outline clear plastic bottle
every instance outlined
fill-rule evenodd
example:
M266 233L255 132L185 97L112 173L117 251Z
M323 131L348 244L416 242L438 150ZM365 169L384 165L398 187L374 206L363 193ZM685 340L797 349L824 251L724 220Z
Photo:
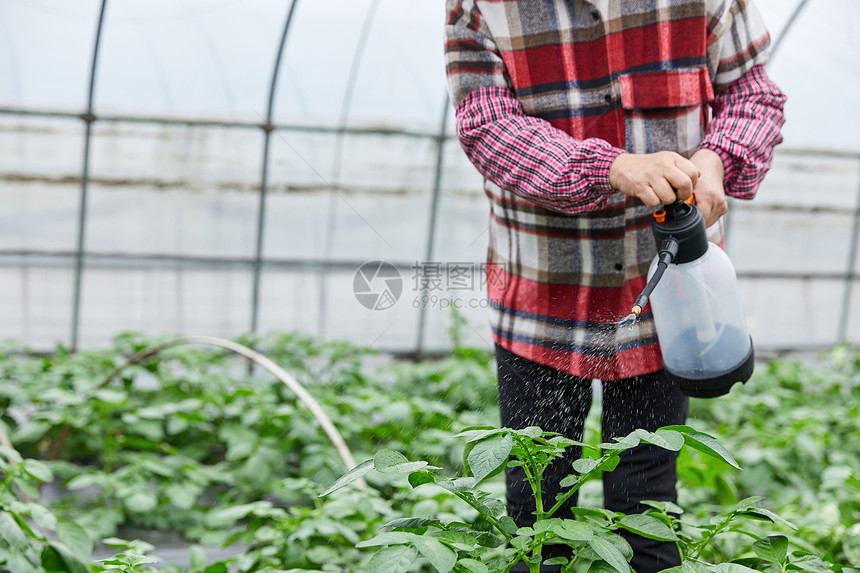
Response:
M634 315L641 310L649 296L665 369L686 394L697 397L712 397L726 394L735 382L746 382L752 374L754 363L754 349L747 331L738 293L736 273L726 253L708 240L703 216L696 206L678 201L655 212L652 228L660 251L650 266L647 285L634 307Z
M749 360L752 352L752 343L747 331L738 293L736 273L726 252L710 242L707 252L697 259L689 262L669 265L650 297L651 304L665 368L676 377L700 382L696 386L704 386L708 380L732 374ZM649 271L649 279L657 268L656 258ZM741 381L736 374L732 382Z

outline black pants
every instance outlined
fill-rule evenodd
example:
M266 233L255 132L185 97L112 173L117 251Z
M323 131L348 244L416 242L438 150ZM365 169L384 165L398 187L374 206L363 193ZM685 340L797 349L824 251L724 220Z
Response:
M575 440L582 441L585 420L592 401L592 382L525 359L497 346L496 353L502 426L516 428L537 426ZM639 428L653 431L662 426L685 423L689 401L661 372L622 380L603 382L602 438L605 442ZM676 453L649 445L643 445L622 452L618 468L603 474L604 504L607 509L631 514L645 511L642 500L677 501L676 482ZM656 541L620 531L634 549L633 568L637 573L650 573L680 564L680 556L674 543ZM508 511L518 526L530 526L535 520L533 495L521 468L509 468L506 472ZM565 456L553 462L543 475L544 500L554 500L559 491L558 482L573 471L570 464L581 456L581 448L570 447ZM565 546L548 545L543 552L545 558L564 554ZM575 496L554 517L573 518L570 508L577 501ZM558 571L559 567L542 566L542 571ZM514 567L513 571L528 571Z

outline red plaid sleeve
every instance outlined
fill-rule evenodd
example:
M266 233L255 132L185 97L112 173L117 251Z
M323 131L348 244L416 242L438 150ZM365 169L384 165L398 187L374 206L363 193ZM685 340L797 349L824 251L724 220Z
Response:
M726 90L717 94L713 103L714 115L706 135L700 147L711 149L721 156L725 168L724 187L728 195L743 199L752 199L764 177L772 165L774 147L783 141L780 130L785 122L784 109L786 97L768 77L763 66L758 65L752 68Z
M623 150L615 148L602 139L577 140L543 120L527 115L510 89L494 87L475 90L469 93L457 108L457 132L462 147L479 172L496 184L548 209L568 214L573 214L598 209L604 206L609 194L616 192L609 184L608 174L611 163Z

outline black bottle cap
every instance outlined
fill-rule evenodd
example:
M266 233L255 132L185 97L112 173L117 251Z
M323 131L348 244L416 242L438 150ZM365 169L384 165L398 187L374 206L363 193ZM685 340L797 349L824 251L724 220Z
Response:
M679 245L678 253L673 262L677 264L689 262L697 259L708 251L708 242L704 218L700 210L694 205L679 200L655 212L652 224L652 229L658 249L665 239L672 238L678 241Z

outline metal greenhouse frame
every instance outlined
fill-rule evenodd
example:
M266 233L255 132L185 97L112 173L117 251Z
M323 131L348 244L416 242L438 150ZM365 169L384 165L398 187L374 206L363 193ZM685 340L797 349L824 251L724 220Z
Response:
M280 77L279 73L299 0L291 0L273 59L265 115L259 122L206 120L138 115L97 114L95 110L95 90L102 36L108 0L101 0L93 45L86 102L80 113L0 107L2 115L78 119L84 124L85 131L80 169L80 189L77 212L76 241L73 252L61 252L42 250L3 250L0 255L15 257L51 257L73 261L73 290L69 339L71 349L78 348L81 326L82 276L88 263L96 260L119 263L132 261L149 264L173 263L182 267L203 266L219 268L240 267L252 270L249 331L255 332L259 329L261 279L264 269L271 268L327 274L333 271L353 271L362 262L322 260L313 261L264 258L264 235L267 219L267 199L269 188L271 142L273 134L304 132L333 134L337 137L335 179L339 178L343 136L355 134L377 134L394 135L431 141L435 147L435 172L433 176L427 236L424 242L425 261L433 260L439 213L439 202L442 189L444 145L454 137L446 129L450 119L449 102L445 99L436 131L374 129L349 127L347 123L358 67L379 0L371 2L351 68L338 125L334 127L314 127L274 123L275 99ZM94 125L98 122L116 122L208 128L212 127L260 131L264 149L260 159L259 188L253 257L206 257L171 255L99 254L86 251L91 146ZM738 276L749 279L806 281L815 280L838 281L844 284L840 303L841 319L833 343L843 341L848 332L854 282L859 278L857 264L860 239L860 187L858 187L852 218L849 253L844 272L829 273L787 272L743 272ZM860 153L828 150L779 148L780 155L816 156L860 163ZM425 352L426 309L422 307L418 322L414 352ZM808 0L800 0L774 46L775 53ZM320 325L324 324L328 294L323 290L320 300ZM328 182L317 174L335 195L338 181ZM410 262L400 261L395 264L402 269L410 269ZM330 221L327 242L332 238ZM836 211L845 215L845 209Z

